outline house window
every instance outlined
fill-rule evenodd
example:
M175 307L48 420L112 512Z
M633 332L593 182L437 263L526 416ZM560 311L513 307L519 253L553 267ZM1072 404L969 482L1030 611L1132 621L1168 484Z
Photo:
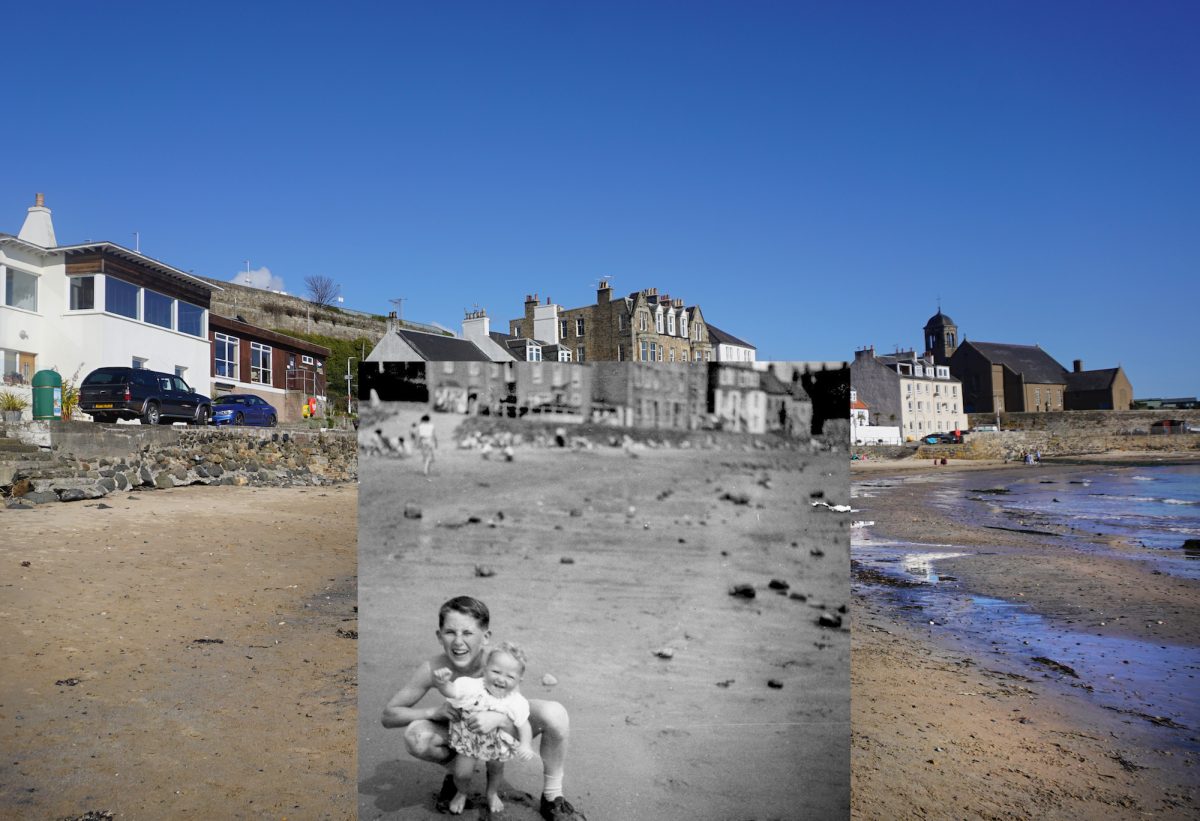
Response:
M564 319L559 321L560 327L560 338L565 339L568 334L568 320Z
M617 346L617 361L623 361L623 347L620 343Z
M287 369L291 370L295 369L296 361L296 357L294 353L289 353L287 357Z
M542 368L541 364L538 364L531 367L531 379L534 384L541 384L543 379Z
M251 383L272 384L271 362L272 352L271 347L255 342L251 342Z
M204 320L205 308L182 301L177 301L177 313L178 331L191 335L200 337L204 336Z
M656 342L649 342L649 357L650 361L657 361L657 351L658 347Z
M676 325L674 312L672 312L667 315L667 333L673 336L675 335Z
M538 362L542 361L542 352L540 346L530 345L527 348L527 357L528 361L533 361Z
M660 334L664 333L664 327L663 314L661 309L656 312L655 319L655 324L656 332Z
M238 380L238 339L218 332L214 337L215 375L234 380Z
M648 343L645 341L640 341L640 361L647 361L648 357Z
M69 306L70 310L90 310L95 308L94 276L77 276L70 278L70 298Z
M669 361L673 363L674 361L675 363L675 350L676 349L672 348L669 351Z
M576 351L577 355L576 362L585 362L585 346L579 346Z
M585 326L583 318L576 318L576 336L581 337L584 335L584 330Z
M664 358L664 352L665 346L659 344L657 355L657 361L661 362Z
M688 334L687 327L687 316L685 313L681 313L679 319L679 335L682 337L687 338Z
M105 283L105 308L107 312L134 319L139 319L138 300L138 288L130 283L108 276Z
M453 374L455 370L455 366L454 362L449 360L442 363L442 367L443 373L449 375Z
M639 330L643 332L647 330L647 314L644 312L639 312Z
M302 355L301 360L303 365L310 365L310 366L314 364L314 360L312 356Z
M680 353L680 361L684 363L688 362L688 349L683 349Z
M173 300L169 297L148 289L143 289L143 305L145 322L169 329L173 328Z
M625 331L625 326L624 317L623 313L618 313L618 330Z
M5 279L4 292L4 305L29 311L37 311L37 293L38 277L16 269L10 266L6 266L7 275Z

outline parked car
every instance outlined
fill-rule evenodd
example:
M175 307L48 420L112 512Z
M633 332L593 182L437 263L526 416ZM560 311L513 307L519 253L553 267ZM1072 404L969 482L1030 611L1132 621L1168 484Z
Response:
M214 401L212 419L214 425L230 424L235 425L260 425L274 427L278 421L278 414L275 408L260 397L249 394L231 394L219 397Z
M120 418L132 419L139 418L146 424L158 424L165 420L180 420L201 425L206 424L211 417L211 401L207 396L197 393L179 376L150 370L130 367L101 367L86 375L80 387L79 409L88 414L97 422L112 422Z
M963 441L962 434L956 434L952 432L948 433L942 433L940 432L931 434L923 438L922 441L927 444L958 444Z

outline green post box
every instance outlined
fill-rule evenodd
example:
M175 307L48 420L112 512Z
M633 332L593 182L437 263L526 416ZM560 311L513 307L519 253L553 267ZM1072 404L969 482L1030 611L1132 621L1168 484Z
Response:
M34 375L31 383L33 396L33 419L38 420L60 420L62 416L62 378L58 372L51 370L40 370Z

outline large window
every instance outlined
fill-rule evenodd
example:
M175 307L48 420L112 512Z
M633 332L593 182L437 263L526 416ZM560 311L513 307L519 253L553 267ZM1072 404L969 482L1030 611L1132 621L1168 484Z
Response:
M640 357L641 361L648 361L648 341L640 341Z
M272 385L271 364L272 348L256 342L251 342L251 382Z
M580 337L584 336L585 323L583 318L576 318L576 336Z
M94 276L77 276L70 278L70 310L89 310L95 308Z
M200 337L204 336L203 320L205 309L201 307L182 301L177 301L178 326L177 330L184 333Z
M143 306L145 322L169 329L173 327L173 299L149 289L143 289Z
M37 311L37 295L38 277L7 265L4 287L4 304L11 307L32 311Z
M560 339L565 339L568 334L568 320L562 319L559 324L560 324Z
M108 276L105 283L105 311L134 319L139 319L138 302L138 288L130 283Z
M577 349L577 357L576 362L585 362L585 347L580 345Z
M238 380L238 339L217 332L214 338L215 372L217 376L235 380Z

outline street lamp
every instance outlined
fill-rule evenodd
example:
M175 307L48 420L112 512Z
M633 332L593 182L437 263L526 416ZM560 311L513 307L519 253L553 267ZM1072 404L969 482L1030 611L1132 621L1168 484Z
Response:
M351 356L347 358L346 375L347 403L347 410L348 414L352 414L352 381L350 363L356 359L355 357Z

